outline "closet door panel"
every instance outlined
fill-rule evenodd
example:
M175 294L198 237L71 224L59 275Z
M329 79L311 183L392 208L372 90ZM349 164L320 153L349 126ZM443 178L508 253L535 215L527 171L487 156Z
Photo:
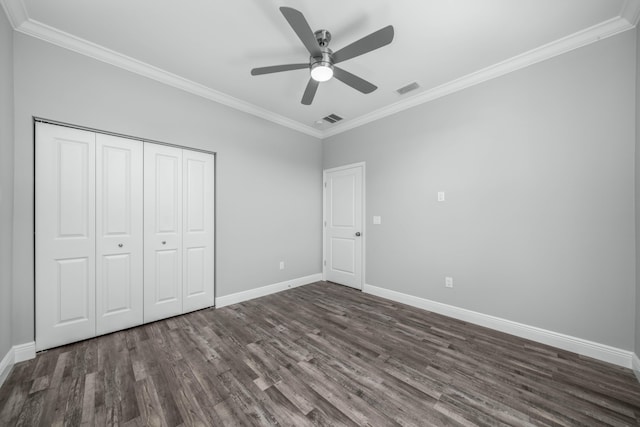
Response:
M96 250L97 264L96 286L97 334L103 334L142 324L143 320L143 151L142 142L98 133L96 137L96 206L97 240Z
M184 253L183 262L184 267L183 278L183 311L186 312L212 306L214 305L214 157L210 154L187 150L183 150L184 192L184 215L183 238Z
M144 322L150 322L182 313L182 180L182 150L177 148L148 143L144 143L144 150L144 280Z
M95 133L41 123L37 123L36 128L36 263L35 267L36 291L36 349L41 350L95 336Z

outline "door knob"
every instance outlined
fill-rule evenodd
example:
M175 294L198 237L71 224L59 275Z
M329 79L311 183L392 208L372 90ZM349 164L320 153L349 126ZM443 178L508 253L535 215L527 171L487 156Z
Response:
M166 241L162 241L162 244L165 245L166 243Z
M362 235L361 234L360 232L356 232L355 235L356 236L358 237Z
M117 245L119 246L118 247L122 248L123 246L123 244L121 243Z

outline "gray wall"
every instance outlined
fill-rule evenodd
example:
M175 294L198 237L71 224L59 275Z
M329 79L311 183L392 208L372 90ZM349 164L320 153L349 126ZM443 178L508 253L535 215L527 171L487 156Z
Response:
M636 312L635 335L635 354L640 358L640 119L638 118L640 115L640 28L636 27L635 34L636 32L636 108L635 112L636 118L636 134L635 159L636 163L635 170L635 192L636 214Z
M325 168L366 160L366 202L367 222L366 283L372 285L629 350L633 349L635 313L634 166L635 122L635 42L635 31L627 32L325 140L323 146ZM454 277L454 289L444 288L444 276ZM437 203L437 191L446 191L446 202ZM372 215L382 216L382 225L372 225Z
M12 244L13 192L13 124L14 117L13 104L13 31L3 11L0 11L0 360L4 357L12 346L11 329L11 292Z
M15 164L14 269L14 343L33 341L34 293L33 260L33 132L32 115L90 127L217 152L217 274L217 297L321 272L322 150L319 140L111 66L17 33L15 37ZM285 260L286 270L279 271L279 260Z

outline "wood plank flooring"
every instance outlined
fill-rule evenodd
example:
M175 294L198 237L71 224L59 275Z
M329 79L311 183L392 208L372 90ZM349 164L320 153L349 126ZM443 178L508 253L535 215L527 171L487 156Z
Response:
M386 300L337 285L321 282L224 308L205 310L39 353L34 360L17 364L0 391L0 426L70 425L233 426L388 426L411 425L415 426L482 425L623 426L640 425L640 385L630 370Z

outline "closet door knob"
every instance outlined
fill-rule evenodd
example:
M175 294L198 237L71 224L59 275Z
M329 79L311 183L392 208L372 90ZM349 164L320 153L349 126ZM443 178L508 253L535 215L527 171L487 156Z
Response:
M165 245L166 243L166 241L162 241L162 244Z
M123 244L121 243L117 245L119 246L118 247L122 248L123 246Z

